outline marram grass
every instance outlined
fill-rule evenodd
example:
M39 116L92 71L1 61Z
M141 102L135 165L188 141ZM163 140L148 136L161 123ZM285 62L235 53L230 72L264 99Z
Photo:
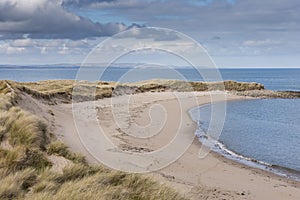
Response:
M0 200L10 200L14 199L23 200L62 200L79 200L86 199L113 200L129 199L133 200L180 199L184 199L177 192L172 189L150 179L139 175L120 172L108 169L102 166L92 166L88 165L83 157L72 152L61 142L51 138L46 124L33 115L19 108L14 106L11 88L8 88L6 82L0 81L0 187ZM52 170L52 164L48 159L49 155L61 156L73 163L73 164L64 168L61 173ZM69 85L73 82L65 82L67 85L62 85L52 82L52 88L55 93L67 90L70 92ZM33 82L30 87L39 93L46 93L44 86L36 85ZM104 91L110 93L110 89Z

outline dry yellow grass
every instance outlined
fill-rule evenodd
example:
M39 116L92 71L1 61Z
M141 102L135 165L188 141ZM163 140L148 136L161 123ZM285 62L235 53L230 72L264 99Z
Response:
M28 168L26 169L12 174L12 173L9 174L3 170L0 171L1 182L0 189L0 199L6 200L7 199L14 199L24 195L28 192L30 187L35 184L36 176L37 178L35 171L32 169Z
M9 142L12 146L20 146L40 148L45 148L45 145L49 142L49 138L46 126L46 124L34 116L29 113L24 111L16 107L12 107L7 110L0 110L0 120L1 134L2 139L6 134Z
M76 84L77 91L80 90L80 92L74 95L77 95L77 99L82 99L82 101L87 100L94 99L94 96L91 97L91 91L95 91L95 99L99 99L107 97L111 97L113 89L116 83L112 82L104 82L100 81L96 82L89 82L83 81L77 82L73 80L57 80L53 81L45 81L35 82L23 83L11 82L12 85L19 90L36 97L44 99L49 100L53 98L60 98L67 103L71 101L73 93L73 89Z
M0 94L6 94L11 92L9 87L7 86L7 82L2 80L0 80Z
M36 188L35 187L34 193L27 195L26 199L43 199L47 200L54 199L89 199L112 200L131 199L142 200L147 199L151 200L162 199L184 199L171 189L161 185L147 178L142 177L138 175L130 174L109 170L105 172L101 171L94 173L86 172L86 169L79 166L71 169L73 176L68 176L68 181L63 182L59 187L55 187L58 183L52 180L45 181Z
M229 91L234 90L238 91L259 90L263 90L264 88L265 87L261 84L257 83L248 83L232 81L228 80L229 81L217 82L191 82L176 80L152 79L154 80L148 80L135 83L132 83L124 84L130 87L136 87L137 91L143 92L147 92L152 90L155 91L162 91L166 90L177 91L185 91L183 92L192 91L198 91L221 90L225 90Z
M47 153L50 155L56 155L61 156L68 159L69 160L73 161L75 163L86 163L86 161L84 157L80 155L70 151L66 145L60 141L57 140L48 145L47 149Z
M264 86L258 83L241 83L233 81L227 81L216 83L194 82L190 82L175 80L154 79L135 83L126 83L106 82L100 81L94 82L67 80L58 80L22 83L13 82L13 81L0 82L0 93L5 93L9 92L8 84L19 91L24 92L38 98L49 100L55 99L68 104L74 96L79 101L83 101L106 98L115 95L120 95L127 94L148 92L179 91L185 92L190 91L228 90L229 91L235 90L236 91L263 90ZM74 85L76 89L74 90Z

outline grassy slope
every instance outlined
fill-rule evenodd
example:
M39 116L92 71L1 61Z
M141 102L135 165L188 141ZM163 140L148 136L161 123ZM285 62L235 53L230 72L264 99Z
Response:
M86 163L83 157L74 153L69 151L65 145L58 141L50 134L46 124L31 114L13 105L17 96L17 92L13 92L12 88L16 88L16 83L0 81L0 188L0 199L41 199L45 200L56 199L137 199L184 199L173 190L150 179L139 175L125 173L108 169L101 166L91 166ZM49 159L50 155L62 157L72 163L64 168L61 173L51 169L53 164ZM52 89L56 92L50 92L46 90L42 92L36 92L36 95L52 95L62 88L63 92L70 89L68 83L66 86L57 84L58 88ZM43 90L38 86L33 90L35 85L32 83L27 85L32 91ZM17 85L20 88L24 86Z

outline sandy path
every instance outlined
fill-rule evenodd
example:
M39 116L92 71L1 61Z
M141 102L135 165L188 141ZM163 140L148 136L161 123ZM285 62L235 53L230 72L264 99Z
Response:
M148 93L132 95L130 99L126 96L100 100L95 103L97 113L93 111L93 106L89 102L85 102L77 104L75 109L79 117L76 121L77 128L81 133L85 130L86 134L84 138L85 147L80 140L74 122L72 110L72 105L59 105L52 108L55 116L56 131L61 139L75 151L87 156L88 160L92 163L98 163L96 158L107 159L110 163L117 159L110 159L111 155L124 156L132 156L133 152L139 155L137 159L142 160L139 167L147 166L152 160L143 153L155 151L167 145L175 136L178 130L182 136L183 143L190 140L196 129L196 125L191 119L186 110L199 105L210 103L210 97L208 93L179 93L178 96L174 96L174 93ZM211 153L203 159L199 159L198 155L201 144L195 139L191 145L177 161L156 172L148 174L174 187L188 196L195 199L300 199L300 193L299 184L260 170L250 168L226 159L214 153ZM117 149L105 148L106 152L102 150L107 144L97 139L104 133L117 146L124 152ZM171 155L159 158L160 163L169 162ZM238 96L227 95L227 99L232 100L237 100L243 98ZM131 166L130 164L135 162L134 157L125 164L120 161L125 167ZM159 133L154 136L145 139L137 138L135 136L148 137L152 133ZM99 134L99 124L102 129ZM134 137L127 135L134 134ZM195 94L198 98L193 98Z

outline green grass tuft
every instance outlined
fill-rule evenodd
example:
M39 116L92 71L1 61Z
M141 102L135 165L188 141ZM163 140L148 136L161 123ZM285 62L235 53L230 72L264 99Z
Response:
M64 157L74 162L75 163L80 163L85 164L86 162L85 157L82 156L73 152L71 152L67 146L61 142L57 140L58 141L53 142L49 145L48 145L47 149L47 153L50 155L56 155Z
M24 114L19 115L21 116L15 120L14 121L11 125L9 130L10 134L10 136L9 141L11 145L16 146L23 145L28 147L32 147L33 146L39 148L44 148L46 143L48 142L45 141L46 127L44 123L43 123L35 117L31 117L24 113Z
M75 165L68 167L67 166L64 170L63 168L63 174L55 179L56 182L59 183L63 183L68 181L72 181L93 175L99 171L99 168L93 167L87 165L79 164L75 164Z

